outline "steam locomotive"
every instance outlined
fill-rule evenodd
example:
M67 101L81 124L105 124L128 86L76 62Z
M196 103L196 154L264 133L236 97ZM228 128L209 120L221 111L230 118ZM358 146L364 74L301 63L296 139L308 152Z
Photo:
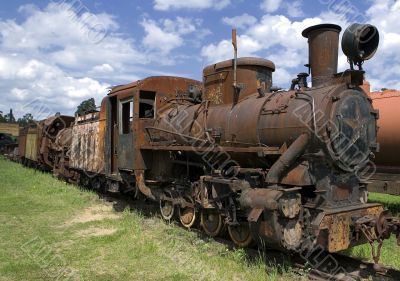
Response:
M274 89L272 81L275 64L269 60L258 58L237 58L235 50L235 58L207 66L203 71L203 82L177 77L151 77L129 84L114 87L101 103L101 110L71 119L62 115L38 124L37 131L35 159L25 153L21 158L25 162L52 169L57 176L99 190L118 191L158 202L162 217L167 220L177 217L184 227L191 228L199 222L205 233L214 237L222 234L227 230L232 241L238 246L245 247L256 242L286 251L295 251L320 247L329 252L337 252L362 243L377 241L381 247L382 240L394 233L400 240L400 220L388 214L382 205L367 202L366 179L369 173L365 168L377 147L377 123L378 112L373 109L370 98L360 87L364 78L363 62L373 56L379 44L379 33L373 25L352 24L344 33L341 46L350 63L350 69L337 74L338 50L340 27L331 23L308 27L302 34L309 42L309 61L307 65L312 75L312 86L307 82L308 73L301 73L293 80L290 91ZM27 147L27 141L21 138L20 151Z

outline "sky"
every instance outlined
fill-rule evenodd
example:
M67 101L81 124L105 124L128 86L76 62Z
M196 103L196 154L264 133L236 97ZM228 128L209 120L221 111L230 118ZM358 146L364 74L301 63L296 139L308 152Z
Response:
M98 1L80 0L39 0L33 1L15 0L2 2L0 8L0 111L7 113L12 107L17 118L30 111L36 119L44 118L57 112L64 114L73 114L81 101L94 97L98 106L110 87L157 75L168 75L181 76L201 80L203 68L209 64L232 58L231 28L238 28L238 56L255 56L272 60L277 67L273 75L274 85L287 88L297 73L306 71L304 64L308 63L307 40L301 36L302 30L312 25L323 23L336 23L344 29L353 22L374 24L380 31L380 45L375 57L365 63L366 76L373 89L390 88L400 89L400 20L400 1L388 0L296 0L292 1L274 0L130 0ZM347 58L339 51L339 70L348 69Z

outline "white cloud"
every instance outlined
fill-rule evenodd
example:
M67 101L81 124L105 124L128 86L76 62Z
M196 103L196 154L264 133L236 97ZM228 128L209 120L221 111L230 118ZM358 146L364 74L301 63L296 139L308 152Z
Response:
M209 30L202 28L202 19L197 19L177 16L175 19L161 19L157 21L148 18L144 18L141 23L145 31L145 36L143 39L143 44L146 50L152 50L153 54L146 53L146 57L158 62L162 62L165 64L169 64L175 62L181 58L187 58L187 56L181 55L177 55L172 59L168 56L172 51L182 46L185 41L186 44L191 44L198 47L198 41L210 34ZM192 39L187 39L188 35L192 37Z
M93 67L92 71L95 73L109 73L114 71L114 69L111 65L107 64L103 64L101 65L97 65L94 67Z
M134 45L132 40L122 38L120 34L113 33L118 27L112 16L105 14L90 14L86 13L78 16L69 8L64 5L58 5L54 3L50 3L45 9L41 10L33 6L29 6L29 12L25 21L18 23L14 20L0 21L0 35L2 39L0 47L2 52L12 53L29 54L30 57L35 57L39 60L46 60L54 62L60 66L84 71L88 70L101 63L107 63L111 65L114 62L119 63L123 61L133 60L142 63L146 63L146 56L141 52L133 47ZM101 22L107 30L107 35L99 42L91 40L90 29L87 24L91 17L95 26L97 22ZM20 10L24 11L27 9L24 5Z
M163 22L164 28L165 26L165 31L173 33L178 33L176 34L183 35L188 34L193 32L196 31L196 23L193 23L193 20L190 18L183 18L178 16L175 20L168 19L164 19Z
M302 9L302 4L303 4L301 0L297 0L295 1L291 1L285 5L287 5L287 12L290 17L300 17L304 16L304 13Z
M72 113L77 104L84 98L94 97L99 101L107 92L106 88L111 84L128 82L149 75L161 75L170 74L158 66L172 64L189 59L197 59L196 48L202 46L204 37L212 32L203 28L202 19L189 17L185 11L185 16L155 19L146 14L138 19L144 31L142 38L133 38L121 33L121 29L115 17L106 13L94 14L87 11L78 15L69 6L61 6L53 3L42 9L34 5L22 6L19 11L23 16L17 20L0 19L0 90L2 97L0 101L0 110L7 111L10 105L16 110L34 99L39 99L51 106L51 110ZM301 36L302 29L312 25L329 22L346 27L351 19L362 17L379 28L381 41L376 57L364 65L373 88L400 88L400 52L400 23L398 19L400 12L400 1L388 0L371 0L371 7L365 12L358 14L356 10L350 10L343 7L335 7L312 18L304 18L301 0L290 1L268 0L262 2L261 6L266 13L259 18L247 13L221 19L223 23L240 28L238 38L239 56L259 56L273 60L277 67L274 77L275 85L286 87L299 71L306 70L302 65L308 62L307 40ZM154 0L154 8L161 11L184 9L200 10L205 9L220 9L228 6L232 1L201 0L171 1ZM234 57L230 37L206 44L201 49L201 56L206 64ZM346 57L339 53L339 71L348 67ZM187 46L193 47L190 54L183 52ZM156 69L149 69L153 64Z
M365 68L367 72L367 79L371 79L371 87L375 89L388 88L393 88L400 89L400 83L398 77L400 77L400 54L398 50L400 49L400 24L399 20L400 10L400 1L386 0L375 0L369 9L367 10L366 15L369 18L369 22L376 26L378 28L380 35L380 42L378 50L375 56L369 61L365 62Z
M194 9L199 10L211 8L218 10L222 9L226 7L230 4L230 0L155 0L154 3L154 9L164 11L182 9Z
M223 40L216 44L210 44L202 48L201 55L206 58L207 62L212 63L228 59L232 57L231 52L232 54L232 45L231 41L227 40Z
M323 19L317 18L307 18L301 21L291 21L287 17L280 15L264 15L260 21L260 22L248 29L246 33L253 38L255 38L261 42L265 49L275 45L280 45L288 48L299 49L305 49L307 45L306 40L302 37L301 32L306 28L313 25L321 23Z
M281 4L282 1L280 0L262 0L264 1L260 4L260 8L265 11L269 13L271 13L275 12L280 8Z
M328 23L338 24L344 29L355 19L365 18L365 22L375 24L379 28L381 42L378 51L372 60L365 62L364 67L367 74L367 78L371 80L372 87L379 88L385 87L390 88L400 88L400 83L398 77L400 77L400 35L400 23L398 19L400 12L400 1L388 0L379 1L374 0L366 13L360 12L352 6L348 8L341 6L322 12L319 16L312 18L306 18L299 20L294 20L286 16L266 14L259 19L253 20L243 29L243 33L239 34L239 38L246 38L245 42L239 42L238 46L240 55L252 55L264 57L275 62L277 69L274 75L274 83L280 86L288 86L291 79L300 71L305 70L302 65L308 62L308 49L307 40L300 35L304 29L315 24ZM202 50L202 55L206 63L213 63L223 59L231 58L232 49L230 40L226 39L204 46ZM262 5L270 4L265 6L265 10L271 12L286 8L291 18L299 15L291 13L287 2L274 1L264 1ZM347 59L340 49L339 53L338 70L343 71L349 67ZM294 1L292 8L301 7L301 1ZM225 23L235 23L234 18L224 20Z
M206 58L207 63L212 63L232 58L233 56L233 48L231 40L223 40L217 44L210 44L202 48L201 55ZM238 55L243 57L248 56L254 56L256 52L262 50L262 47L260 43L247 35L240 35L237 39L237 43L239 47L238 50Z
M125 62L134 61L140 62L145 60L145 56L132 47L132 42L112 33L118 29L118 25L112 16L105 14L91 14L85 11L77 15L71 6L50 3L46 8L40 9L33 5L22 6L18 11L26 18L20 21L12 20L0 20L0 77L2 81L0 88L2 95L0 107L5 110L9 107L14 108L17 115L23 115L23 106L35 100L46 103L53 112L59 111L70 114L74 112L74 108L84 99L94 97L98 103L107 92L107 88L110 84L96 80L105 72L115 70L117 75L121 75L130 68ZM93 31L98 30L98 23L107 30L107 36L100 41L93 40Z
M174 59L177 55L170 54L173 50L183 44L186 35L193 34L196 29L205 35L205 30L201 28L201 20L178 17L174 19L161 19L157 22L150 19L143 19L145 34L142 42L138 42L131 38L121 33L118 24L113 16L105 13L93 14L85 10L77 14L73 7L63 4L51 3L41 10L36 5L26 5L19 8L22 18L18 20L0 20L0 90L2 97L0 104L0 109L7 111L9 107L14 108L17 115L23 115L21 107L35 99L47 104L53 112L60 111L65 114L72 114L77 105L84 99L94 97L98 104L107 92L107 88L112 84L126 83L149 75L170 73L144 67L157 61L156 69L161 65L175 63Z
M1 34L3 38L2 47L21 50L36 48L54 48L71 44L77 44L83 41L91 45L99 42L93 41L95 32L101 25L103 30L111 32L117 29L118 25L110 15L106 14L99 14L95 15L88 12L78 15L73 11L71 7L64 4L60 5L55 3L50 3L45 9L41 10L30 4L28 11L25 5L19 10L24 12L27 17L25 21L19 24L12 20L4 21L0 23Z
M293 18L303 17L304 13L302 8L303 2L302 0L287 1L277 0L263 0L261 4L260 3L260 8L267 13L272 14L277 12L278 10L283 9L285 10L287 15Z
M28 110L38 118L38 114L34 108L29 106L32 103L40 103L46 106L49 110L44 117L53 114L58 111L72 113L78 104L84 99L94 97L98 105L107 92L107 88L111 85L87 77L79 78L75 78L70 76L59 68L33 59L28 61L23 57L5 58L0 56L1 68L15 69L15 71L9 72L7 76L7 84L0 84L0 91L4 94L0 102L0 108L6 109L11 105L17 115L23 115Z
M233 27L242 28L246 28L246 27L254 25L257 21L257 18L253 16L246 13L244 13L244 14L230 18L228 17L224 17L222 20L224 23Z
M287 16L266 14L260 19L245 29L244 34L239 35L238 40L238 52L240 56L258 56L265 57L276 63L276 71L273 76L274 84L280 86L288 86L292 78L300 71L307 70L302 66L308 62L308 48L307 39L303 38L301 34L304 29L310 26L326 22L325 18L334 15L328 14L313 18L307 18L297 21L291 21ZM222 40L218 43L214 43L203 47L202 51L202 55L207 63L214 63L223 59L227 59L232 57L232 48L230 40Z
M164 31L154 20L144 19L141 24L144 28L146 35L143 40L144 45L148 48L159 51L163 54L168 54L171 50L176 48L182 45L183 40L178 33Z
M176 49L182 46L184 42L191 43L189 40L185 40L185 36L191 35L198 39L202 39L210 33L208 30L201 28L202 20L198 19L186 18L177 16L175 19L161 19L158 21L146 18L142 20L141 24L145 30L145 35L142 41L146 49L154 51L154 54L147 54L147 58L153 58L157 61L162 61L166 64L172 63L182 57L182 55L176 57L172 61L168 56L172 50ZM193 42L193 46L199 43Z
M289 71L288 69L281 67L277 68L276 67L276 71L273 74L273 84L276 86L280 87L284 87L291 81L290 79L294 78L292 71Z
M304 58L307 50L307 40L301 36L302 30L312 25L321 23L323 19L317 18L311 18L292 22L285 16L264 15L261 20L250 27L243 34L238 36L238 51L241 56L252 55L260 51L267 50L274 47L282 48L281 53L286 55L282 56L278 56L280 64L287 65L298 64L302 63L300 58ZM223 40L217 44L211 44L203 48L202 54L208 62L215 62L216 58L226 57L230 57L224 53L232 54L228 50L232 50L230 40ZM298 55L297 60L292 54ZM269 56L272 56L276 51Z

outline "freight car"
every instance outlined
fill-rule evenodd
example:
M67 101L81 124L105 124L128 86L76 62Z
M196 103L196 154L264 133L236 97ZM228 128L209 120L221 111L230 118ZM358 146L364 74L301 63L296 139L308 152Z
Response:
M10 135L14 137L18 137L19 135L19 125L16 123L10 123L0 122L0 133L6 134Z
M373 106L375 109L379 111L378 128L378 137L379 149L374 160L376 170L369 179L368 190L373 192L377 192L395 195L400 195L400 158L398 154L398 147L400 143L400 132L396 120L400 120L400 112L397 107L400 103L400 91L388 90L380 92L370 92L370 87L368 82L364 82L363 88L369 95L372 100Z
M20 130L19 145L18 147L20 156L20 160L24 165L37 168L44 171L51 171L53 170L56 154L52 149L52 144L55 140L59 132L63 129L69 127L74 120L73 116L53 116L38 122L30 123L27 127Z
M199 220L204 231L211 236L221 235L226 228L235 245L245 247L254 242L287 251L311 251L317 247L330 252L337 252L362 243L377 241L380 249L383 240L394 233L400 241L400 220L389 215L380 204L367 203L367 184L363 179L363 169L377 148L377 112L372 108L371 101L361 88L364 76L361 63L373 56L378 46L379 34L375 26L354 24L345 31L342 41L342 47L350 62L350 69L337 74L338 46L340 27L332 24L324 24L307 28L303 33L309 44L309 66L312 76L312 87L307 82L308 73L301 73L293 80L291 91L277 91L271 88L275 63L261 58L236 58L210 65L203 70L203 82L177 77L151 77L126 85L114 87L102 102L100 112L76 118L71 126L59 130L52 147L55 152L54 169L58 175L96 189L104 189L140 195L159 203L162 217L168 220L177 216L184 227L190 228ZM373 256L375 263L379 261L379 254ZM236 50L235 32L233 42Z
M17 146L17 143L16 138L15 138L11 135L3 133L0 133L0 154L4 154L6 155L13 151L14 146Z
M17 152L18 154L18 149L16 149L18 146L17 140L19 136L19 125L16 123L10 123L0 122L0 154L2 154L11 159L15 159L14 158Z

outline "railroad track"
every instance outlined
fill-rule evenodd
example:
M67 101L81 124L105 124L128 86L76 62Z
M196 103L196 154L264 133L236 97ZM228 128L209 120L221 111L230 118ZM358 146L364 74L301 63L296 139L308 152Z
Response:
M290 264L294 272L302 276L307 276L309 280L318 281L322 280L337 281L383 280L384 281L400 281L400 270L385 267L381 267L379 271L375 271L373 263L367 262L354 258L340 254L331 254L324 252L319 252L321 262L316 263L316 257L312 255L307 258L299 254L288 255L279 251L270 249L261 250L256 248L245 248L246 253L250 260L255 260L261 257L265 262L267 266L286 265ZM118 193L108 193L99 195L102 199L108 202L112 202L117 211L121 211L128 207L131 209L139 210L145 215L152 216L160 212L157 205L150 202L145 202L128 198ZM225 238L217 237L214 240L227 246L231 249L235 249L236 247L233 242ZM199 228L190 229L196 232L199 236L205 239L210 239Z
M346 256L339 254L334 254L332 255L338 263L341 269L335 270L333 273L328 270L313 268L309 269L309 279L312 280L352 281L365 280L400 280L400 271L391 268L385 267L381 267L379 271L375 271L373 263L365 262L358 259ZM301 264L295 264L295 266L304 269L305 264L303 263Z

